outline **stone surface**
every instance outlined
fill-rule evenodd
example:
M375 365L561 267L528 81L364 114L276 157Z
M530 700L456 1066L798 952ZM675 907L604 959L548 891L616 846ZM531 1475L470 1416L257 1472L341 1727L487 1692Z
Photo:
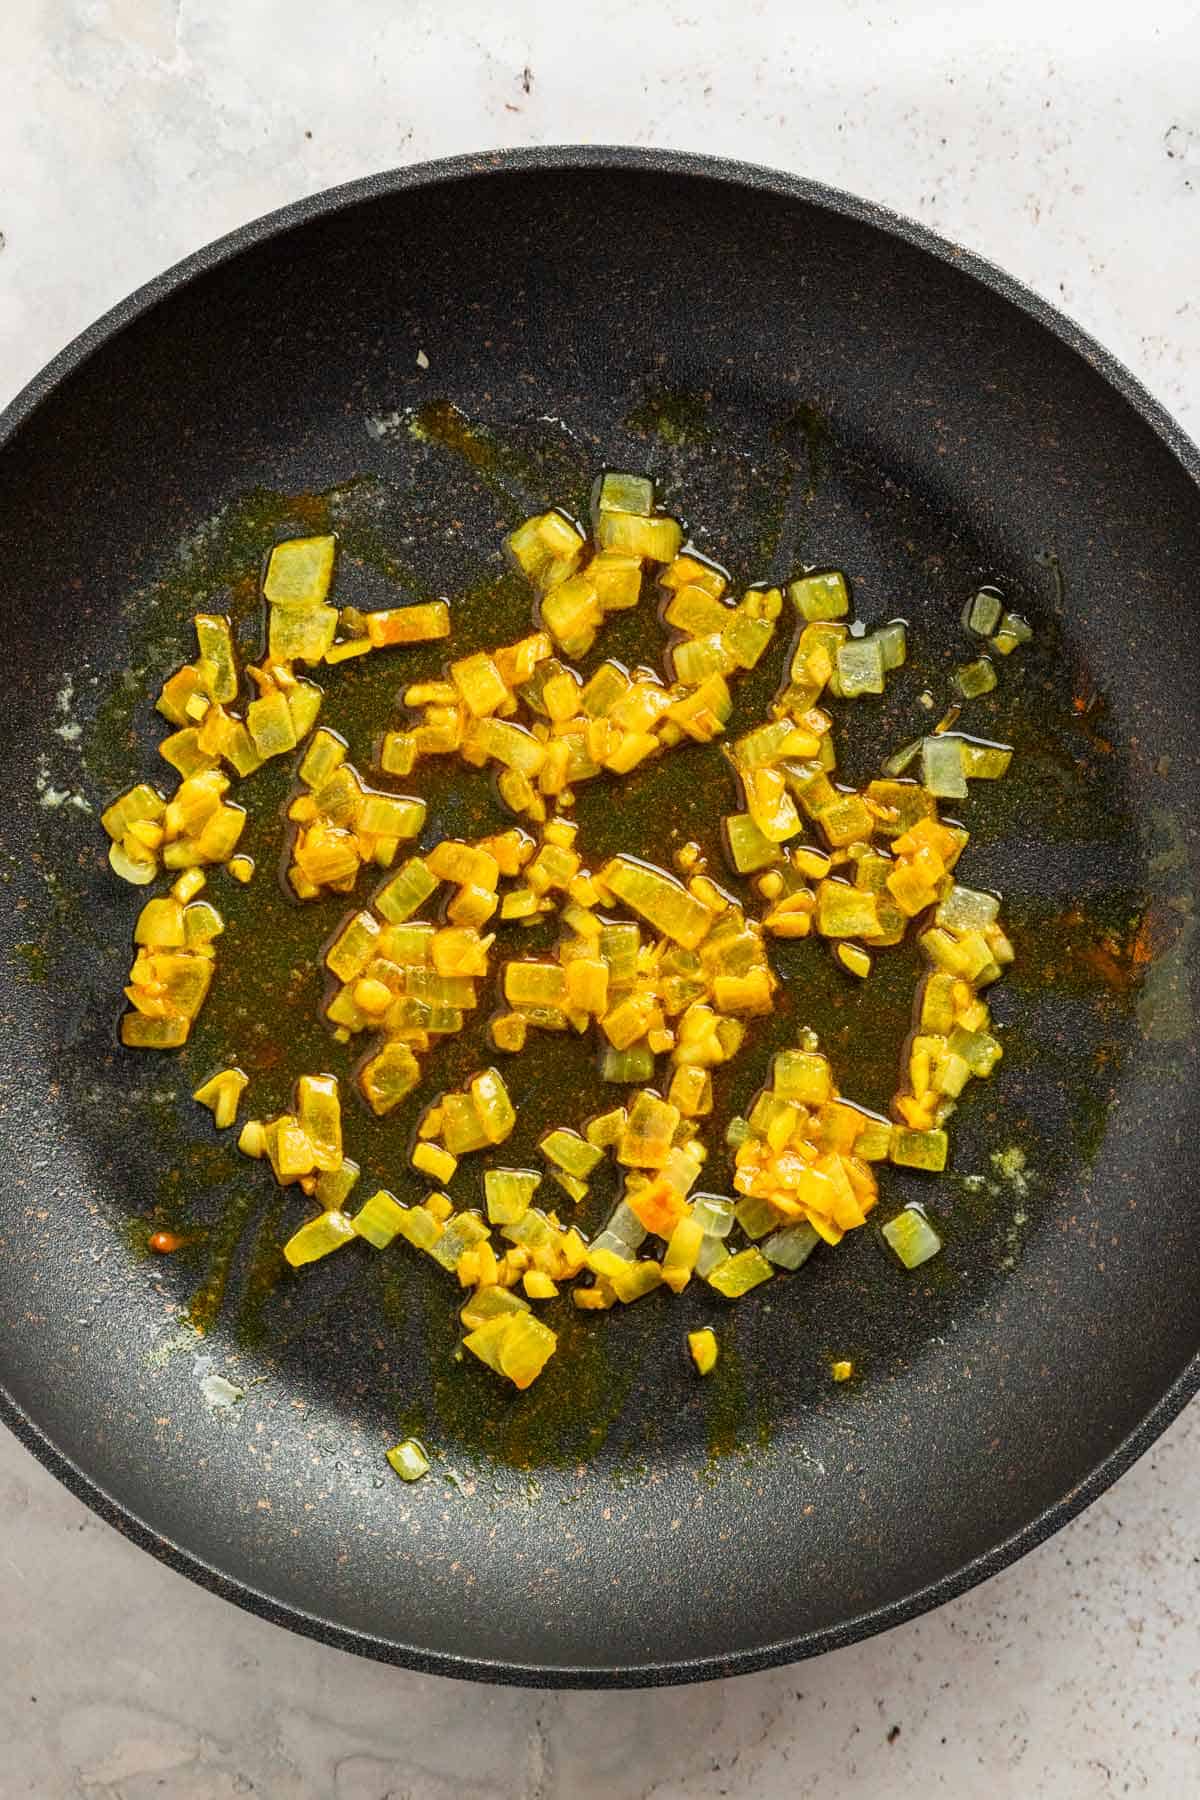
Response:
M96 314L166 265L254 214L381 166L504 144L625 141L706 150L790 168L866 194L917 217L1009 268L1093 330L1195 432L1200 430L1200 311L1195 298L1200 171L1199 23L1185 0L992 7L832 0L810 14L781 0L714 0L684 9L582 0L566 21L537 0L320 4L312 0L10 0L5 9L5 98L0 123L0 403ZM712 1686L653 1694L546 1695L478 1688L367 1665L271 1628L168 1573L77 1504L6 1434L0 1434L0 1800L218 1800L252 1793L278 1800L466 1800L800 1795L816 1800L1192 1794L1200 1789L1200 1630L1197 1626L1200 1416L1195 1406L1102 1502L1022 1564L926 1619L817 1662Z

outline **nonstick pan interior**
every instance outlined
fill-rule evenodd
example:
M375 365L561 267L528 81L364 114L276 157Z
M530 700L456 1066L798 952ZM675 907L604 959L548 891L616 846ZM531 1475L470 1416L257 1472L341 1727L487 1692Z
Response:
M1197 1385L1196 1091L1192 1023L1198 717L1194 590L1200 543L1195 456L1121 370L1004 279L866 207L785 178L677 156L549 152L404 172L317 199L222 244L107 318L10 408L0 435L0 555L6 635L0 929L0 1376L5 1414L50 1466L114 1522L185 1572L284 1623L382 1658L484 1678L611 1684L699 1678L810 1653L899 1620L987 1574L1063 1522L1149 1442ZM516 1403L461 1381L441 1278L399 1258L276 1282L282 1208L266 1180L198 1126L188 1057L130 1057L112 1032L137 900L108 877L95 812L154 757L149 693L187 651L191 611L254 577L264 542L315 524L340 531L345 578L369 605L390 594L446 592L485 628L503 614L499 537L530 505L579 504L602 463L647 470L739 580L785 576L802 563L846 567L867 617L905 616L943 676L956 654L956 608L981 580L995 580L1035 618L1039 637L994 717L1019 746L1010 790L973 806L972 877L1009 895L1020 961L995 1001L1010 1053L955 1119L955 1178L937 1197L948 1249L936 1268L905 1278L870 1231L741 1307L719 1383L697 1383L680 1349L700 1300L606 1316L577 1335L574 1376ZM797 960L786 1011L853 1045L861 1023L827 979ZM410 1420L441 1454L428 1481L402 1490L381 1459ZM307 1047L313 967L301 965L275 1011L289 1060ZM179 1259L147 1260L145 1235L166 1214L186 1216L197 1244ZM728 803L705 789L692 798L698 830ZM835 1389L828 1358L845 1353L862 1378ZM193 1053L220 1058L233 1013ZM211 1327L200 1342L180 1326L187 1305ZM890 1201L926 1191L896 1171ZM229 1407L214 1372L244 1391Z

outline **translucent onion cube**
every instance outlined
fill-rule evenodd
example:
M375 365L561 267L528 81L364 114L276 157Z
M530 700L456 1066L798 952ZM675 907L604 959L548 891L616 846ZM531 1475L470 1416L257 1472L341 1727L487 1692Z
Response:
M315 1189L315 1197L321 1206L328 1210L340 1210L361 1175L360 1165L351 1158L344 1158L337 1169L318 1173ZM239 1139L239 1148L246 1148Z
M1013 751L1008 746L962 739L962 762L964 772L968 779L999 779L1006 773L1012 761Z
M430 1249L430 1254L447 1270L454 1270L461 1256L476 1245L488 1239L489 1234L487 1226L479 1214L473 1210L450 1216L444 1229Z
M862 694L883 694L885 687L883 649L876 635L856 639L850 638L837 649L836 665L839 687L844 698L852 698Z
M973 1076L984 1078L990 1075L1003 1053L1001 1044L986 1031L969 1031L956 1027L949 1038L948 1047L950 1054L962 1058Z
M639 1249L648 1234L646 1227L626 1201L622 1200L618 1204L608 1220L604 1234L627 1246L631 1252Z
M364 911L353 916L326 952L326 966L343 982L350 981L364 969L375 954L381 930L377 920L369 913Z
M937 925L958 934L983 930L997 919L1000 904L997 896L955 883L950 892L939 905L934 916Z
M882 1226L882 1235L906 1269L912 1270L920 1266L938 1254L942 1248L942 1241L923 1213L913 1208L906 1208L893 1219Z
M701 1193L692 1198L692 1216L702 1227L705 1236L720 1239L726 1238L732 1229L734 1221L734 1202L726 1196Z
M331 1172L340 1168L342 1161L342 1130L338 1080L333 1075L300 1075L296 1085L297 1113L301 1124L313 1146L316 1168L320 1171Z
M876 897L872 892L852 888L839 880L830 879L819 882L817 890L817 929L823 936L836 937L870 936L878 930L878 909Z
M489 1221L497 1225L516 1224L528 1211L534 1195L541 1182L541 1175L534 1171L498 1168L486 1171L484 1175L485 1205Z
M490 1068L475 1076L471 1081L469 1091L487 1141L494 1144L504 1141L511 1133L516 1121L516 1114L505 1083L498 1070Z
M684 947L694 949L708 933L713 921L713 914L674 878L627 857L618 856L607 864L603 872L603 883L631 910L638 913L657 930Z
M257 752L265 758L285 753L295 747L297 738L288 703L283 691L275 690L259 697L247 706L246 725Z
M466 1301L460 1310L459 1316L462 1323L471 1331L488 1320L507 1313L529 1311L527 1300L512 1290L498 1285L491 1285L475 1290Z
M962 618L965 629L973 635L988 639L995 631L1000 622L1003 609L1001 597L994 592L985 588L978 592L968 600L963 610Z
M922 782L928 792L940 798L966 798L968 791L964 770L961 738L948 733L926 737L922 744Z
M641 596L642 566L640 557L613 551L605 551L596 555L588 565L587 572L594 588L597 602L603 612L629 609L637 605Z
M997 684L997 677L994 665L988 657L983 656L970 663L960 666L955 672L955 681L959 691L967 699L978 697L994 689Z
M313 666L322 662L335 637L339 616L335 608L326 606L300 608L273 606L270 610L268 637L268 645L271 658L276 664L303 661Z
M331 583L337 540L331 535L288 540L275 546L270 555L263 590L267 602L283 607L313 607L324 601Z
M706 1279L716 1270L732 1259L722 1239L706 1234L697 1257L696 1273Z
M354 1239L356 1234L353 1222L338 1210L330 1210L304 1225L284 1244L283 1253L286 1261L293 1267L300 1267L321 1258Z
M873 634L881 652L885 671L890 671L903 666L907 657L907 628L905 622L900 619L887 623Z
M387 1190L380 1189L365 1202L353 1219L355 1233L364 1238L379 1250L385 1248L401 1233L406 1211Z
M723 822L730 859L735 870L742 874L749 874L777 865L781 860L781 853L777 843L765 835L750 813L727 815Z
M773 1267L757 1248L752 1247L731 1256L710 1270L706 1278L710 1286L727 1298L738 1298L773 1275ZM713 1240L705 1239L706 1244Z
M802 577L788 584L787 593L806 622L839 619L849 613L849 594L845 577L840 571L830 571Z
M608 471L599 477L593 487L590 512L595 523L604 512L625 512L649 518L653 512L654 498L654 485L651 479L631 473Z
M728 604L699 587L690 585L678 589L667 606L664 616L667 623L692 637L722 632L729 620L731 609Z
M392 1110L417 1084L420 1078L420 1067L410 1047L401 1041L389 1041L360 1070L359 1083L364 1096L378 1117Z
M781 771L768 767L757 767L744 770L742 778L749 811L760 833L773 843L782 843L800 831L800 818Z
M616 1148L618 1161L628 1167L662 1169L671 1152L673 1136L680 1122L678 1109L651 1092L645 1091L637 1095L629 1112L627 1123Z
M760 1246L763 1256L776 1266L791 1270L799 1268L821 1241L820 1236L808 1222L802 1222L783 1227L764 1240Z
M940 1172L945 1169L948 1153L948 1138L944 1130L914 1130L899 1126L894 1126L890 1148L890 1159L893 1164L932 1172Z
M492 658L484 652L478 652L451 664L451 679L463 702L474 716L482 717L493 712L509 699L509 690Z
M215 1126L219 1129L227 1129L235 1123L240 1098L250 1079L240 1068L232 1067L221 1071L194 1092L193 1099L208 1107L212 1112Z
M560 1169L579 1179L585 1179L602 1159L603 1151L591 1145L582 1136L570 1129L558 1128L546 1134L540 1141L539 1148L542 1154Z
M430 1469L429 1460L422 1446L416 1439L408 1438L386 1452L387 1461L400 1478L407 1482L419 1481Z
M225 616L199 613L194 619L199 651L198 667L202 686L212 700L223 703L237 699L239 685L237 667L230 624Z
M450 616L448 604L443 600L429 602L372 612L366 615L367 634L372 645L377 648L439 640L450 636Z
M607 510L597 517L595 535L601 550L636 556L659 563L670 563L682 544L683 533L678 521L665 515L649 517L627 511Z
M726 675L735 665L735 660L730 650L724 645L723 626L721 631L686 640L673 646L671 652L671 659L676 679L687 687L694 687L714 675Z
M737 1221L745 1235L752 1240L760 1240L773 1230L778 1222L778 1216L767 1200L747 1195L739 1200L735 1209Z
M518 1389L527 1388L537 1377L557 1347L557 1334L542 1322L527 1314L512 1315L508 1331L499 1347L499 1372L513 1382Z
M439 882L421 858L412 858L384 883L374 896L373 903L385 919L394 923L401 923L409 919L437 889Z
M462 1093L447 1093L441 1102L442 1116L442 1136L446 1148L457 1157L485 1147L489 1141L472 1097Z

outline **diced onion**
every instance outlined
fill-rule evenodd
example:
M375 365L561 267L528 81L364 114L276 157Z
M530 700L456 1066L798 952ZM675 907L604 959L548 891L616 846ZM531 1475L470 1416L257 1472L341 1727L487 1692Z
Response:
M290 1111L243 1124L238 1147L320 1211L289 1236L282 1254L298 1270L359 1237L381 1254L402 1244L435 1262L462 1292L463 1346L518 1390L538 1378L559 1340L529 1304L602 1312L699 1282L731 1301L865 1225L878 1201L881 1163L936 1174L949 1160L948 1121L971 1080L990 1076L1003 1055L984 993L1015 957L996 896L960 882L955 871L969 834L938 811L1009 769L1012 749L956 733L959 700L859 790L839 774L841 705L882 693L909 653L903 619L870 630L850 616L850 589L840 570L808 570L786 584L732 591L728 574L690 548L645 475L608 469L591 490L591 534L557 506L526 520L505 540L509 559L531 586L536 618L514 643L464 646L443 665L425 661L398 682L403 707L375 743L384 786L368 786L338 732L318 722L326 695L306 672L332 665L334 690L365 655L448 639L452 608L442 599L363 612L333 595L338 544L330 533L271 546L262 585L267 615L262 663L242 668L232 623L219 611L195 614L197 655L165 680L156 704L171 728L158 750L179 778L168 799L147 782L130 787L101 814L112 869L132 885L171 884L139 912L120 1038L130 1049L182 1047L211 987L225 920L205 889L210 864L248 881L255 862L236 850L248 818L229 790L273 757L291 758L284 879L299 903L345 895L349 909L324 945L324 1015L339 1047L364 1038L353 1076L370 1113L382 1118L413 1102L438 1043L480 1021L498 1052L518 1058L543 1031L596 1045L599 1079L629 1088L609 1109L543 1129L537 1145L546 1173L495 1162L517 1127L522 1081L488 1065L420 1110L409 1164L434 1187L415 1205L379 1187L350 1216L343 1210L360 1177L335 1075L299 1074ZM773 1054L768 1083L724 1129L728 1171L712 1168L705 1136L730 1063L779 1001L771 940L788 948L815 934L846 973L864 979L891 946L915 941L925 963L891 1119L845 1100L812 1031ZM595 865L571 815L583 783L639 780L663 755L725 743L741 797L722 822L735 893L720 885L693 841L652 862L625 848ZM432 757L490 773L512 826L475 841L431 832L422 778ZM961 701L996 689L1000 659L1032 640L1030 625L985 587L962 610L974 657L954 674ZM667 638L661 669L610 660L579 668L613 614L641 606L657 584ZM797 619L784 682L765 719L736 718L737 683L765 657L785 616ZM942 1247L923 1212L911 1206L883 1225L884 1240L913 1269ZM231 1065L194 1090L220 1129L234 1127L247 1076ZM610 1195L608 1223L590 1242L565 1208L588 1201L591 1183ZM386 1452L402 1479L420 1480L431 1464L414 1438ZM688 1333L689 1353L702 1376L717 1362L717 1337L708 1327ZM461 1193L471 1156L485 1161L475 1207ZM729 1184L731 1195L699 1191L701 1180Z

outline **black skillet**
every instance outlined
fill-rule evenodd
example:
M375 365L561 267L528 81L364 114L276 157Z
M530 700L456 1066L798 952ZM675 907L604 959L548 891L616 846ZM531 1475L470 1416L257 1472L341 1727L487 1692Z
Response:
M627 1685L706 1678L811 1654L895 1624L963 1590L1045 1538L1129 1467L1198 1387L1197 1093L1191 1016L1200 716L1194 611L1200 544L1196 451L1133 380L1066 320L993 269L879 209L787 176L679 155L565 149L469 159L385 175L298 204L207 249L114 310L42 373L0 419L0 554L5 632L0 999L0 1400L7 1423L77 1494L164 1561L257 1612L345 1648L443 1673L544 1684ZM919 728L921 683L945 694L962 598L989 578L1032 614L1039 637L977 718L1019 744L1011 786L971 800L973 875L1007 893L1021 961L995 998L1009 1054L960 1110L951 1180L890 1177L883 1210L926 1193L948 1246L938 1264L906 1277L869 1229L719 1320L730 1350L710 1386L689 1373L681 1333L714 1309L693 1296L590 1322L576 1364L530 1415L452 1362L453 1326L434 1276L398 1257L385 1281L365 1259L278 1285L275 1246L290 1220L263 1179L204 1131L187 1096L199 1059L236 1049L229 1009L190 1061L119 1053L112 1033L136 899L106 874L94 810L154 756L147 692L188 649L188 616L202 597L239 605L270 539L327 520L340 529L347 594L473 593L477 619L507 594L495 545L524 504L580 503L587 471L603 462L649 470L740 579L786 575L802 562L845 566L867 617L908 616L916 670L887 729ZM810 1009L837 1049L903 986L848 1000L818 955L790 966L791 1022ZM414 1421L440 1456L424 1484L402 1489L381 1451ZM309 1030L311 969L303 969L273 1015L288 1050ZM167 1260L144 1255L149 1231L180 1220L193 1243ZM709 789L692 800L701 829L730 801ZM176 1316L191 1301L212 1329L193 1343ZM854 1359L856 1380L834 1387L831 1356ZM990 1160L1015 1145L1025 1170Z

